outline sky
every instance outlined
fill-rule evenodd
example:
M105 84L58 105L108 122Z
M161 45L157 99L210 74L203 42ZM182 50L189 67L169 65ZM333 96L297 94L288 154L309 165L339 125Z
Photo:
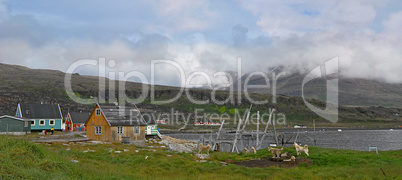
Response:
M402 1L392 0L315 0L307 1L296 0L292 1L262 0L233 1L225 0L200 0L196 1L174 0L139 0L135 1L121 0L110 1L104 0L93 1L89 0L64 0L56 1L46 0L24 1L0 0L0 62L42 69L53 69L65 72L75 63L80 60L105 58L108 72L141 72L150 82L153 75L155 84L178 86L186 80L191 84L205 83L205 79L193 73L204 73L210 77L213 84L223 83L226 79L213 74L218 72L235 71L239 70L238 59L242 59L240 65L242 73L260 72L269 72L270 68L280 66L299 71L308 71L330 59L338 56L340 74L345 77L375 79L391 83L402 83ZM88 65L83 65L73 71L87 75L98 75L98 68ZM154 64L155 70L151 70L154 60L169 60L164 63ZM185 78L181 78L180 71L184 73ZM138 81L134 76L129 80ZM195 78L188 78L193 74Z

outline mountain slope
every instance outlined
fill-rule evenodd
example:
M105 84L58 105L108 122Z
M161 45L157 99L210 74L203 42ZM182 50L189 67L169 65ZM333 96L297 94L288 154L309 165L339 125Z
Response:
M402 107L402 84L394 84L383 82L376 80L372 80L353 78L348 78L340 76L338 79L339 96L339 104L347 106L374 106L397 107ZM276 84L276 93L284 95L301 97L302 84L305 74L294 73L289 75L279 77ZM304 88L304 96L308 98L313 98L322 101L326 101L326 83L325 79L314 79L314 80L307 82ZM262 85L266 84L265 79L261 77L255 76L249 81L248 85ZM272 78L270 77L271 85L270 89L250 89L249 92L262 93L272 93ZM233 84L236 89L238 81L240 81L243 88L247 74Z
M32 69L20 66L4 64L0 64L0 110L9 115L14 115L18 103L60 103L63 115L70 111L91 111L94 105L86 105L75 102L68 97L64 85L64 79L66 74L60 71ZM185 113L190 114L191 121L194 121L195 109L203 109L205 113L230 113L232 118L234 117L233 110L238 109L242 111L250 106L250 102L243 94L239 101L236 95L228 102L221 104L213 104L212 90L202 89L189 89L188 92L190 97L197 100L209 100L208 104L194 104L184 92L176 100L167 104L161 104L150 101L150 91L144 101L136 103L140 109L146 109L153 113L170 113L174 110L180 113ZM251 93L250 97L255 100L269 100L269 103L261 105L253 104L253 111L259 111L263 113L269 112L269 108L275 108L277 113L282 113L286 115L286 121L296 123L309 122L313 119L326 121L307 108L302 98L297 96L277 95L277 103L272 103L272 96L268 94ZM402 110L397 108L371 107L351 107L339 106L339 118L341 122L365 122L370 121L393 122L400 119L393 115L400 114ZM99 78L94 76L82 76L78 74L73 74L72 81L73 93L83 98L98 97L99 93ZM154 95L156 100L164 100L171 99L180 93L180 88L164 86L154 86ZM141 89L143 84L131 82L121 82L126 84L126 89L125 94L131 98L138 98L141 94ZM292 91L283 91L281 90L298 83L291 78L283 78L278 83L279 88L278 93L294 95ZM224 100L232 95L227 91L216 91L215 99ZM321 108L325 108L325 103L318 100L308 99L309 102ZM109 80L106 78L106 94L114 93L118 96L117 86L120 82L115 82L116 92L108 92ZM252 80L252 83L258 84L258 78ZM145 85L150 90L151 85ZM312 93L318 91L313 89ZM184 117L177 117L182 120Z

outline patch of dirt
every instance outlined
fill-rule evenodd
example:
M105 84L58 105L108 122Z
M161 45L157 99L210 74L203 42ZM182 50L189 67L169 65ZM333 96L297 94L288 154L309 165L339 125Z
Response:
M268 159L264 159L256 160L258 159L252 160L235 162L236 165L247 167L252 167L250 168L257 167L270 167L272 166L277 167L281 167L285 168L290 167L299 167L300 164L307 165L305 166L310 166L312 165L312 161L311 159L303 158L297 158L295 162L287 161L282 161L280 162L275 160L271 158L266 158Z

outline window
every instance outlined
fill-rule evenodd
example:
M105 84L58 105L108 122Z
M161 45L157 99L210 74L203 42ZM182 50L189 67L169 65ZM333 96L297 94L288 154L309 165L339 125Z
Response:
M32 121L31 122L31 126L35 126L35 120L34 120Z
M49 120L49 125L55 125L55 120Z
M96 116L100 116L101 114L101 113L100 109L96 109Z
M118 126L117 129L117 134L119 135L123 135L123 127L122 126Z
M139 134L140 132L140 127L138 126L134 126L134 134Z
M28 123L30 122L26 121L24 123L24 127L28 127L29 124Z
M95 135L101 135L102 133L102 127L100 126L95 126Z
M40 121L39 119L39 125L44 126L45 124L45 120L41 119Z

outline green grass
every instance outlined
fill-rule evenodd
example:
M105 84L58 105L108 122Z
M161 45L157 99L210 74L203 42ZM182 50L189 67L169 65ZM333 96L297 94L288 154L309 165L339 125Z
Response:
M255 154L211 152L211 159L204 163L197 162L193 154L177 153L168 151L168 150L152 143L153 148L146 147L141 148L130 145L125 145L118 143L89 145L73 144L69 146L61 144L46 145L42 144L36 144L24 139L17 139L11 136L0 136L0 179L196 179L294 179L299 178L308 179L402 179L402 150L396 151L381 151L379 155L372 152L363 152L348 150L327 149L310 147L310 159L312 159L312 166L303 166L292 168L279 168L275 167L263 168L248 168L230 164L223 166L220 162L229 159L240 161L267 157L272 155L265 149L261 149ZM110 153L109 148L122 151L120 154ZM288 146L285 151L295 154L294 148ZM387 176L383 175L380 168L384 170ZM89 149L96 152L82 152ZM77 159L78 163L70 162ZM303 153L302 157L307 158ZM129 150L124 153L124 149Z

